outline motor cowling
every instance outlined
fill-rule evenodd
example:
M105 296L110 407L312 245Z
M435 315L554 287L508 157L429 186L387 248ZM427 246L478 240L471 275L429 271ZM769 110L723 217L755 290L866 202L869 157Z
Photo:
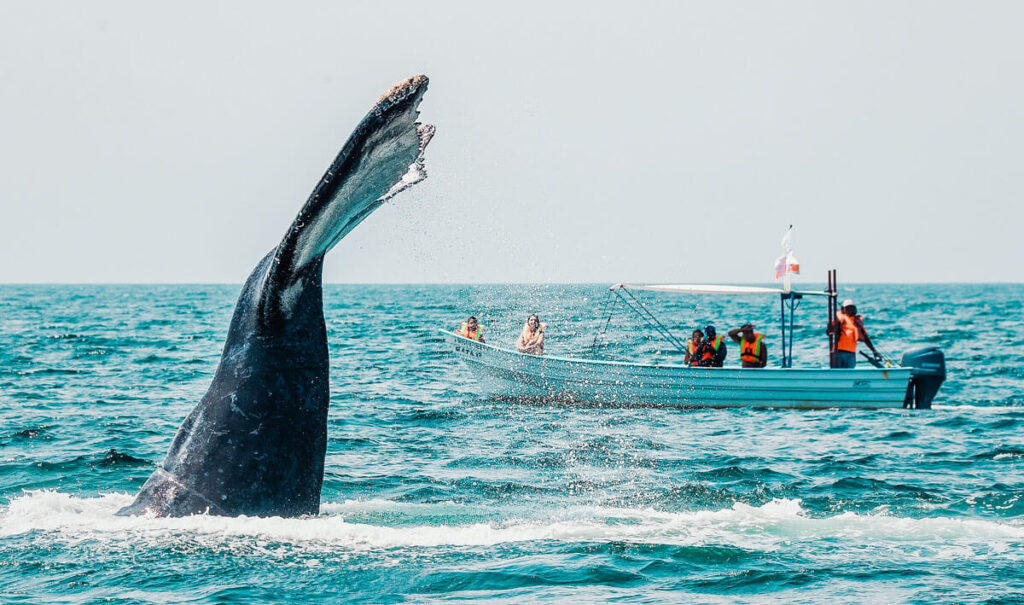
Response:
M907 352L903 355L900 366L913 368L903 407L921 409L930 409L932 401L946 377L946 370L943 350L936 347L927 347Z

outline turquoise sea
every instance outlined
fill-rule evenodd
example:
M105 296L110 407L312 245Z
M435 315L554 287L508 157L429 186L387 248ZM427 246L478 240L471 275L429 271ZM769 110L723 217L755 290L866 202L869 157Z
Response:
M331 351L332 406L321 515L309 518L126 518L114 516L161 460L180 421L205 392L216 365L239 285L138 285L0 286L0 603L107 602L426 602L443 600L681 602L1023 602L1024 590L1024 285L867 285L843 286L841 294L855 299L877 344L895 357L908 348L935 344L946 351L949 375L932 411L682 409L509 404L478 396L471 374L443 351L435 328L455 328L470 312L480 317L490 343L511 343L527 314L535 310L548 325L547 351L559 355L581 355L603 324L606 286L327 286L325 304ZM685 298L649 293L644 298L679 336L712 320L721 331L751 320L767 332L771 363L778 363L778 300ZM679 361L677 355L617 309L601 353L610 358ZM825 360L824 307L807 299L798 313L796 365L819 365Z

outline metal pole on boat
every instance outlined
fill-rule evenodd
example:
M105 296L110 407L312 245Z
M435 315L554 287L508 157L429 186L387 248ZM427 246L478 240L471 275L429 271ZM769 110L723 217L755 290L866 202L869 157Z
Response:
M836 270L833 269L828 271L828 325L830 329L828 330L829 348L829 368L836 368L836 355L835 351L836 335L832 329L836 318L837 286Z
M782 336L782 368L788 368L792 367L792 350L794 338L793 335L795 323L795 309L798 301L802 298L801 294L790 291L790 292L780 294L780 324ZM788 312L788 329L787 326L787 310Z
M782 366L780 367L787 368L786 339L786 315L785 302L787 294L783 292L780 296L780 318L781 338Z
M833 368L832 355L832 349L833 339L831 331L831 295L832 285L831 283L832 273L830 269L827 273L827 282L826 291L827 297L826 302L827 324L827 330L829 362L829 367Z
M791 302L792 306L790 318L789 339L789 345L788 356L790 364L788 367L792 367L792 360L793 358L792 351L794 340L793 331L794 333L795 309L798 303L798 301L802 299L802 295L797 294Z

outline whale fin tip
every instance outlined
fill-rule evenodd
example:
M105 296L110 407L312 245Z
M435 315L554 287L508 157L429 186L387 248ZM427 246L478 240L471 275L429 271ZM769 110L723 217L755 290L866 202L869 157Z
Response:
M277 249L268 277L273 290L281 292L309 267L320 267L319 260L350 231L386 201L425 179L427 175L424 162L424 152L435 132L435 126L418 122L418 108L429 82L427 76L417 75L397 83L382 95L352 133L296 217ZM282 297L269 297L283 303Z

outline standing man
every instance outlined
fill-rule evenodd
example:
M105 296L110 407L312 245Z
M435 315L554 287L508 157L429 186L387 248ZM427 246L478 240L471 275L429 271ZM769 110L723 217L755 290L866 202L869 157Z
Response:
M864 342L874 354L876 360L880 360L882 356L876 349L868 336L861 316L857 314L856 307L851 299L845 299L842 304L842 310L836 313L836 318L832 324L828 326L827 333L836 335L834 357L835 355L835 368L855 368L856 361L857 341Z
M746 368L765 368L767 361L767 348L763 341L763 334L754 331L754 326L748 323L740 327L729 331L728 335L732 340L740 345L740 351L741 367Z

